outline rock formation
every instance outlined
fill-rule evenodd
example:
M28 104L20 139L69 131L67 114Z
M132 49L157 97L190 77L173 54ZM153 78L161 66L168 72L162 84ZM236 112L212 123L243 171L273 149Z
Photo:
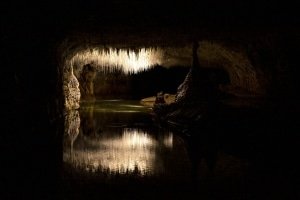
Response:
M84 65L82 71L80 75L79 82L80 80L80 86L81 98L87 100L95 100L94 87L94 80L96 76L96 71L94 67L92 65L88 64L86 65Z
M80 102L80 96L79 83L77 79L73 73L73 69L72 67L68 68L66 66L64 76L64 82L63 86L65 98L65 109L68 110L77 109L81 106L79 104Z

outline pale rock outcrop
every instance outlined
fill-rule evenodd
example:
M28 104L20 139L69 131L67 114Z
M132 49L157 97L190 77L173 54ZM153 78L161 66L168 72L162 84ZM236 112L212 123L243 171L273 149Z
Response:
M79 83L77 79L73 73L73 69L72 66L70 70L67 70L70 72L65 72L64 77L64 83L63 87L65 96L65 109L68 110L77 109L81 106L79 105L80 101L80 94Z

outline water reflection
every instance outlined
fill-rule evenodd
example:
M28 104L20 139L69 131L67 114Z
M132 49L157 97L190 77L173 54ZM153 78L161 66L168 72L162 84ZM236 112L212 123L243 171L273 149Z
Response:
M79 134L80 123L80 119L79 112L76 110L71 110L66 113L65 114L65 120L64 127L65 125L64 142L67 143L69 146L70 154L72 154L74 141L75 141ZM66 144L65 147L66 149Z
M216 131L197 126L190 129L191 132L189 137L180 136L166 129L159 128L153 124L149 111L144 107L140 107L139 102L119 101L98 101L82 105L80 110L67 113L65 120L65 133L63 154L64 168L63 173L65 180L72 182L83 184L89 187L91 182L95 180L100 183L125 184L134 184L137 179L142 182L159 184L163 188L168 183L174 183L194 189L202 189L202 183L217 180L226 183L230 180L234 180L237 185L241 184L242 177L247 173L248 161L241 158L235 155L231 155L232 151L232 143L224 144L219 142L219 137L223 140L227 139L227 134L223 136ZM115 112L122 109L125 112Z
M65 120L65 133L63 155L63 179L71 197L65 199L73 199L81 195L86 198L89 191L93 191L94 197L103 197L107 195L113 199L136 199L144 198L150 194L155 194L148 199L158 198L163 199L194 199L193 194L200 194L199 199L204 196L214 194L221 194L222 197L212 199L221 199L228 196L227 190L235 194L245 194L245 180L254 173L248 169L252 166L245 155L242 158L239 151L245 149L246 154L249 148L240 141L236 143L234 139L240 136L240 133L218 133L219 128L209 128L201 126L194 126L188 130L188 136L179 133L175 134L168 130L156 127L146 107L140 107L139 102L117 101L100 101L83 105L80 110L67 113ZM236 195L230 196L230 199L236 199ZM168 198L167 193L174 195ZM131 198L122 197L127 194ZM114 193L119 194L114 198ZM164 191L168 192L160 196ZM184 195L178 197L179 193ZM121 110L125 112L115 112ZM137 198L132 198L132 194Z
M63 159L65 163L69 164L72 168L90 173L99 174L104 173L112 175L117 174L133 174L142 176L159 174L177 171L185 172L186 165L181 168L177 166L173 169L171 167L177 155L182 155L180 159L177 158L179 162L183 162L187 161L187 155L184 148L177 148L183 146L178 138L174 138L173 132L166 130L155 128L149 125L151 118L148 113L141 109L139 105L131 105L126 102L115 102L116 106L124 105L128 109L132 108L135 112L121 112L123 113L103 111L103 101L99 104L91 105L80 110L80 121L78 111L76 111L76 117L67 117L68 120L74 120L74 122L68 122L66 128ZM68 128L71 124L75 124L71 130L76 129L79 134L69 134ZM115 105L109 105L111 109ZM81 120L80 129L78 125Z
M81 112L81 127L86 135L91 135L91 136L96 134L96 131L94 117L94 101L93 101L89 103L90 105L90 106L83 108L85 109L84 112Z
M101 138L95 139L87 139L87 138L76 146L74 153L76 158L75 163L84 166L87 171L108 171L111 173L138 173L144 175L148 173L156 173L162 168L155 166L155 161L160 158L156 156L156 150L159 144L159 142L145 131L134 128L124 128L121 135L108 133L101 136Z

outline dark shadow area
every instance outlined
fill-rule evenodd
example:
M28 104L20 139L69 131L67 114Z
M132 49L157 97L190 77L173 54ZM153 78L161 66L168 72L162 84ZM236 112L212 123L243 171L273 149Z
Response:
M165 68L161 66L157 66L152 69L148 71L142 72L132 76L131 86L132 88L132 96L137 99L141 99L149 96L153 96L157 94L157 92L163 91L164 93L175 94L177 91L177 87L181 84L189 70L189 67L176 66L169 68Z

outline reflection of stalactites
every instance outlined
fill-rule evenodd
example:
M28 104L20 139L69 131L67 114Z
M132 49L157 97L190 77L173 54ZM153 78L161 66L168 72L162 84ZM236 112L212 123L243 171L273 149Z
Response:
M73 145L73 144L79 134L80 122L80 116L78 111L76 110L71 110L67 112L66 111L65 120L65 128L64 132L66 141L69 146L70 144L70 153L72 157Z

